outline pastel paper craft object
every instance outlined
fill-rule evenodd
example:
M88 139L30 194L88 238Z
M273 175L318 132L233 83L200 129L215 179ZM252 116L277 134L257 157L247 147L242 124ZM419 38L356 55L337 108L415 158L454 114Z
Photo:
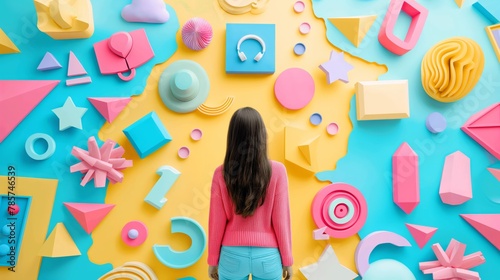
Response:
M202 226L196 221L187 217L173 217L171 220L171 233L182 233L188 236L191 240L191 245L189 249L180 252L174 250L168 245L163 245L153 244L153 250L155 255L160 262L169 267L179 269L189 267L196 263L202 256L206 246L207 241L205 232Z
M393 259L380 259L370 264L370 266L363 277L363 280L416 280L416 278L410 269L406 266L400 262Z
M446 157L440 184L439 194L443 203L451 205L459 205L464 203L472 198L472 186L470 166L470 159L465 155L459 151L456 151Z
M123 132L141 158L144 158L156 151L172 140L172 138L156 113L153 111L135 122L123 130Z
M132 99L128 97L122 98L104 97L106 98L87 98L91 103L104 118L110 123L117 117L128 104Z
M329 21L357 48L360 45L364 38L375 21L378 15L369 15L367 16L347 17L333 18L329 18Z
M334 251L331 245L327 245L319 258L318 262L304 267L299 268L299 269L307 280L313 280L334 279L339 280L350 280L355 279L358 275L340 263L337 256ZM333 278L329 278L333 276Z
M406 214L410 214L419 203L420 201L419 168L418 161L418 156L409 145L405 142L397 149L392 158L393 170L393 200Z
M345 61L344 54L343 52L339 53L335 51L331 51L329 61L322 63L319 67L322 71L326 73L327 79L328 84L330 84L338 80L339 80L345 83L349 83L348 76L348 72L354 68L352 65Z
M52 110L54 114L58 117L59 121L59 131L63 131L69 128L74 127L72 128L82 129L82 123L81 119L87 110L87 108L80 107L76 107L71 97L68 97L62 107L59 107Z
M49 93L58 85L60 81L52 80L0 80L0 144Z
M479 144L500 161L500 103L496 103L477 113L471 117L467 121L461 128L462 130Z
M62 222L56 224L56 225L49 236L43 244L39 252L40 257L41 256L54 258L55 257L60 257L77 256L82 255L66 228Z
M94 24L91 1L89 0L74 0L70 1L60 0L35 0L34 3L38 18L37 26L40 31L57 40L66 39L72 39L87 38L91 37L94 32Z
M90 234L100 223L114 207L116 205L110 204L81 203L63 203L72 215L78 222L80 224L87 234Z
M371 233L361 240L357 246L355 252L355 261L356 267L360 275L364 276L370 266L369 260L372 252L376 247L382 244L391 244L400 247L407 247L412 246L407 239L400 235L392 232L386 231L377 231Z
M111 280L118 279L151 280L158 280L158 278L154 271L147 265L141 262L127 262L122 265L113 269L100 277L98 280ZM142 278L138 278L139 275Z
M428 11L425 7L413 0L392 0L387 11L378 35L379 42L388 50L398 55L403 55L415 47L424 27L428 13ZM412 20L404 40L402 40L395 35L394 31L397 20L401 12L407 13L412 19Z
M121 15L123 19L129 22L159 23L163 23L167 22L170 16L166 8L165 2L161 0L132 0L132 3L124 7L121 12Z
M420 248L423 248L432 237L435 233L437 230L437 228L419 225L411 224L406 223L406 226L417 243Z
M500 169L492 168L488 168L488 170L499 182L500 180Z
M46 52L46 53L40 63L37 68L37 70L43 71L57 69L62 68L62 67L55 57L49 52Z
M356 102L357 120L378 120L410 118L409 94L408 81L406 80L386 80L384 81L362 81L357 83L355 87L356 95Z
M124 174L119 171L132 166L132 161L122 158L124 151L123 147L115 148L116 143L110 140L107 140L100 149L94 136L93 136L88 139L88 152L82 149L74 146L71 153L82 162L80 162L71 166L69 171L73 173L78 171L85 174L80 185L85 186L94 177L94 182L96 188L105 187L107 177L112 183L122 182Z
M179 177L181 173L176 169L170 166L161 166L156 172L160 177L148 194L144 200L149 204L159 210L160 210L167 201L165 197L166 194Z
M479 0L472 5L472 6L485 17L492 23L495 24L500 22L500 6L497 0Z
M500 251L500 214L463 214L459 215L468 222L472 226L492 244Z
M5 33L0 27L0 54L6 54L19 53L20 51L17 47L12 41Z
M419 262L419 269L425 274L432 274L433 279L450 280L481 280L479 273L474 271L468 270L485 262L485 258L481 252L477 252L464 256L466 245L461 243L454 239L452 239L445 252L439 243L432 245L432 249L437 258L437 261Z
M71 50L69 56L68 70L67 75L71 77L72 76L76 76L88 74L76 56Z
M154 57L154 53L149 42L147 35L144 29L141 29L129 32L119 32L114 34L109 38L94 44L94 48L100 71L103 74L117 74L122 81L131 81L135 76L136 68L142 65ZM130 71L129 76L124 76L123 73L127 72Z

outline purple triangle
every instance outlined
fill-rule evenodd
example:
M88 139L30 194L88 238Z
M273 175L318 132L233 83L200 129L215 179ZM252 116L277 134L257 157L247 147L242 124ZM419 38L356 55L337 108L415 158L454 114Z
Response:
M43 58L39 65L38 64L37 70L43 71L57 69L62 68L62 67L58 61L56 59L50 52L46 52L46 53Z

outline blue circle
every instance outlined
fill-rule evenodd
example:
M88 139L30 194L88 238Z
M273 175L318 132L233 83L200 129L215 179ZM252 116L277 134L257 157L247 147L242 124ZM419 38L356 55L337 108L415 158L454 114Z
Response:
M414 275L407 266L395 260L391 259L381 259L370 264L368 269L363 276L363 280L416 280Z
M139 235L139 234L138 230L134 229L132 229L128 231L128 237L131 239L136 239Z
M9 246L5 244L1 244L0 247L0 256L4 256L8 254L9 252Z
M26 152L32 159L37 160L44 160L50 157L54 154L56 148L56 144L53 138L47 134L43 133L35 133L28 137L28 138L25 143L25 148ZM39 154L35 152L34 147L34 142L39 139L44 139L47 143L47 147L46 151L42 154Z
M6 225L2 227L2 234L5 236L9 236L10 232L10 230L8 226L9 225Z
M294 52L296 55L300 55L304 54L306 49L305 45L301 43L297 43L294 47Z
M311 124L316 125L318 125L322 122L322 118L321 114L317 113L315 113L310 116L310 120Z

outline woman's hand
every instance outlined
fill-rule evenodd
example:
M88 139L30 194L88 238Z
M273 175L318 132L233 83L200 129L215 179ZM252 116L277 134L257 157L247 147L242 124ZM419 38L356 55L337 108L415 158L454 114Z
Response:
M292 266L283 266L283 276L284 280L291 280L293 275L293 273Z
M216 266L209 266L208 271L208 273L210 280L217 280L219 279L218 272L218 267Z

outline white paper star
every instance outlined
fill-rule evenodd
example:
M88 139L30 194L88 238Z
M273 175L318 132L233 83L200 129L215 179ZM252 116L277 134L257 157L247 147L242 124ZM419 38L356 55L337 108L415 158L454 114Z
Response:
M74 127L78 129L82 129L82 124L81 119L87 110L87 108L77 107L75 105L69 96L62 107L56 108L52 110L56 115L59 119L59 130L62 131L68 129L66 128Z
M308 266L300 268L299 269L305 277L309 280L329 280L333 279L338 280L351 280L357 277L358 275L352 271L341 264L340 263L332 247L329 244L324 250L317 263L312 264Z

